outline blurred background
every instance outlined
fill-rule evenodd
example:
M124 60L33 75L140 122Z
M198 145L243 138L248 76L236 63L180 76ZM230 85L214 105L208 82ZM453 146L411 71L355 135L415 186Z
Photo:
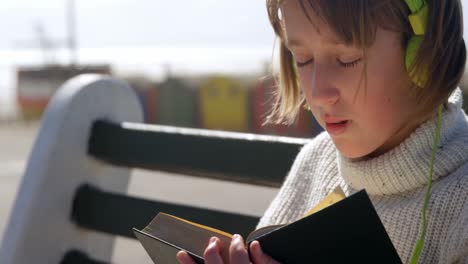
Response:
M86 72L110 74L126 81L135 89L144 110L145 123L311 138L321 130L309 113L303 111L294 125L261 126L271 106L273 83L269 75L274 57L274 35L268 21L264 0L196 0L141 0L137 1L123 0L1 0L0 5L0 235L1 239L29 153L40 125L41 116L54 92L64 81L77 74ZM278 189L263 187L252 187L208 180L186 178L182 175L157 174L142 170L135 170L129 190L133 195L173 201L188 199L180 193L192 193L191 203L217 209L223 208L252 215L261 215ZM151 263L142 248L133 241L119 239L115 250L114 263L126 263L137 258L143 263ZM208 197L202 188L209 185L211 190L221 190L220 196L211 193ZM468 78L466 74L461 86L468 92ZM192 187L185 189L178 182L182 180ZM257 200L248 199L251 193L256 195ZM224 197L213 202L213 196ZM151 185L157 181L158 187Z

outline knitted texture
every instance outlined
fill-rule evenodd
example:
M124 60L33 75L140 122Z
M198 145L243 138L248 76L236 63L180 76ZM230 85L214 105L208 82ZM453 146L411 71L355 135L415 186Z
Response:
M429 164L436 125L436 118L424 123L397 147L376 158L356 161L347 159L338 152L328 134L322 133L305 145L298 155L281 189L259 222L258 227L274 224L287 223L296 220L338 186L348 195L362 189L366 190L403 262L408 263L415 244L420 235L421 221L421 211L429 170ZM450 97L448 107L443 113L441 135L434 166L433 183L428 208L428 228L420 263L435 263L439 264L456 263L468 264L468 118L461 108L461 92L458 88Z

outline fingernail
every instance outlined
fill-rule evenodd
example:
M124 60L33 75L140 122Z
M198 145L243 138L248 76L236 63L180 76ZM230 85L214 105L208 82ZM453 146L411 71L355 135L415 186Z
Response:
M257 246L257 250L259 253L263 253L262 249L261 248L260 243L256 240L251 243L253 243L257 244L256 248Z
M244 243L243 239L241 235L237 234L236 239L236 243L238 243L242 245L244 245Z
M215 242L216 241L216 237L211 237L209 241L210 244Z
M177 260L180 262L184 261L183 260L183 256L185 253L185 252L181 250L182 251L178 251L178 253L176 255Z

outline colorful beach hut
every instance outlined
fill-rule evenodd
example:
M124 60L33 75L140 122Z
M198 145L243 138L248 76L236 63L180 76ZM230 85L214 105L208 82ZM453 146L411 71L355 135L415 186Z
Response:
M248 86L244 84L242 80L238 80L222 76L212 76L202 81L200 86L199 95L200 116L201 124L203 128L218 130L235 131L245 132L249 131L249 99Z
M130 77L124 78L134 90L137 94L140 102L144 113L144 122L152 124L156 122L156 116L157 112L156 105L157 96L156 92L157 86L156 88L156 83L144 77L132 76L134 77Z
M107 74L111 74L111 69L110 65L104 64L102 65L57 65L35 66L22 66L17 68L16 75L16 86L17 102L20 114L25 120L36 119L40 119L47 106L49 101L55 93L62 85L65 82L76 75L88 73Z
M176 126L187 127L195 127L197 126L196 122L197 118L195 103L196 99L195 87L191 85L184 79L176 77L168 77L166 80L159 84L158 83L157 92L158 96L156 101L157 117L157 123L159 124Z

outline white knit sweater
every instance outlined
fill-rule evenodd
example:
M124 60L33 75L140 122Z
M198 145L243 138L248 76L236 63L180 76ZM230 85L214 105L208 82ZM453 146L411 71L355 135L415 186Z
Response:
M420 235L421 210L428 177L429 164L436 124L436 118L423 124L397 147L378 157L363 161L352 161L344 157L338 152L328 134L322 133L305 145L298 155L281 189L259 222L258 227L272 224L287 223L299 218L339 185L348 195L362 189L366 189L392 241L404 263L408 263L415 244ZM461 92L458 88L450 97L448 109L443 113L441 137L436 157L431 195L428 207L428 226L424 248L419 263L435 263L439 264L456 263L468 263L468 119L461 107Z

